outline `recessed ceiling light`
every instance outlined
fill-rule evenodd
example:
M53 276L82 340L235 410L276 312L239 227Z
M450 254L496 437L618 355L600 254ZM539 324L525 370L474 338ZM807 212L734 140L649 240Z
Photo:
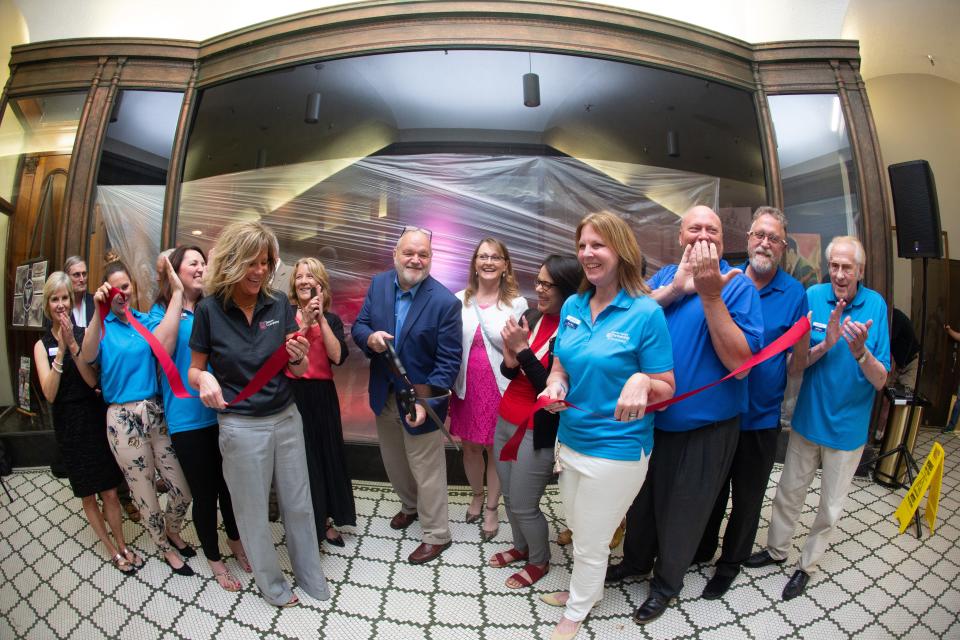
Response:
M200 236L203 234L202 230L198 229L195 229L190 233L195 236Z

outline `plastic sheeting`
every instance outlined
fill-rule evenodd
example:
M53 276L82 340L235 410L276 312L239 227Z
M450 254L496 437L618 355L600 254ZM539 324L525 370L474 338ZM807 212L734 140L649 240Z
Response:
M454 292L465 287L473 248L482 237L493 236L506 243L524 295L533 300L533 281L542 260L551 252L575 253L573 234L577 224L587 213L606 209L628 220L648 261L650 275L661 265L679 259L677 238L679 215L695 204L718 205L719 179L657 167L556 156L494 156L451 154L374 156L301 163L210 177L183 184L177 223L177 244L197 244L209 248L224 225L238 219L259 219L273 229L279 238L282 259L287 265L306 254L320 258L330 272L334 311L350 326L358 313L371 275L391 267L393 247L404 226L412 225L433 231L434 257L431 274ZM111 245L132 265L139 285L151 286L159 244L163 187L99 187L98 198ZM375 438L366 399L366 360L355 353L336 373L348 438ZM282 268L275 285L286 291L288 269Z

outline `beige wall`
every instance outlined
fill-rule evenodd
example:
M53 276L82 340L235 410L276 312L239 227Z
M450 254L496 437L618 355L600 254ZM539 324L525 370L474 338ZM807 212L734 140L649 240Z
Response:
M0 0L0 87L4 87L9 76L9 60L11 48L15 45L28 42L29 35L23 17L12 0ZM11 381L6 340L6 333L2 328L6 326L5 305L0 305L0 406L8 406L14 403L13 390ZM0 213L0 264L6 265L6 248L8 233L8 217ZM0 300L5 300L7 295L4 278L0 278Z
M942 229L947 232L951 245L951 257L960 259L960 164L957 160L957 154L960 149L960 84L929 74L896 74L869 79L866 84L885 165L922 158L930 162L935 178L940 211ZM910 279L911 265L909 260L894 258L894 301L896 306L909 314L912 293Z

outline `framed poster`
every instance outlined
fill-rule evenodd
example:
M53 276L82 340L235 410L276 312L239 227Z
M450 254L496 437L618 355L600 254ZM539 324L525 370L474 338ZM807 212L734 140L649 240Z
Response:
M42 305L42 292L47 274L48 261L42 258L29 261L16 267L13 295L11 325L16 328L31 329L42 329L44 325L44 319Z

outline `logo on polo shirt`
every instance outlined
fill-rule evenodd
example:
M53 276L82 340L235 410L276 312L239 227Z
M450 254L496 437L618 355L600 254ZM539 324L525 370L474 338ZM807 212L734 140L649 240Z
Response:
M279 324L279 320L275 319L263 321L259 321L259 327L262 331L272 326Z
M630 339L630 335L628 333L617 331L611 331L606 334L606 338L611 341L619 343L624 344L628 343Z

